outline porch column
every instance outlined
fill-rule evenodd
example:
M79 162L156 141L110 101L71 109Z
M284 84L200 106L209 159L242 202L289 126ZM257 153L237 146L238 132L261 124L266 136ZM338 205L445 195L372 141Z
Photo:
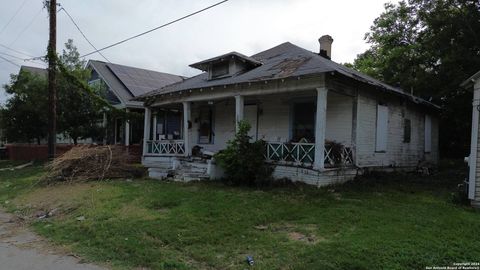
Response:
M244 119L244 97L240 95L236 95L238 96L235 96L235 105L236 105L235 109L236 114L235 121L236 131L238 131L238 122Z
M103 114L102 128L104 129L104 132L103 145L106 145L107 141L108 134L107 131L107 116L105 112Z
M189 124L191 117L191 102L183 102L183 133L185 152L185 156L191 156L190 140L189 131Z
M154 137L151 139L155 140L158 140L157 133L157 113L153 113L153 120L152 135L153 133L152 137Z
M150 140L150 127L151 113L151 109L148 107L145 108L144 119L144 130L143 149L143 153L144 157L146 155L148 151L147 146L147 141Z
M129 146L130 132L130 124L128 119L125 119L125 132L124 130L125 138L125 146ZM126 109L127 114L129 111L129 109Z
M317 88L317 105L316 112L315 135L315 151L314 164L314 168L322 170L324 167L324 154L325 140L326 120L327 98L328 89L324 87L322 88Z

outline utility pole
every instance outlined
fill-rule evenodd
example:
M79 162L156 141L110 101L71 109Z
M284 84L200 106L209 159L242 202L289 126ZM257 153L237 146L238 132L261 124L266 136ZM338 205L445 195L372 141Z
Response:
M48 4L49 16L49 42L47 51L48 61L48 90L49 94L48 99L49 104L48 121L48 159L55 159L56 131L56 104L57 100L56 87L56 62L57 58L56 51L56 13L57 15L56 6L56 0L49 0L45 2Z

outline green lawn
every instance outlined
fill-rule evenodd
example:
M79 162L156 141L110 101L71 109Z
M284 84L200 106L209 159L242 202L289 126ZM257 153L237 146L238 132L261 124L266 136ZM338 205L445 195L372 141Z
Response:
M119 269L142 267L154 269L388 269L423 269L427 266L444 266L456 262L478 261L480 257L480 211L451 203L451 193L464 176L450 170L431 177L420 177L412 175L387 175L371 178L332 188L318 189L309 187L279 188L264 191L244 188L227 187L217 183L194 183L188 184L161 182L150 180L109 182L41 187L35 184L42 169L38 166L15 171L0 172L0 202L10 210L29 215L40 209L59 209L54 217L31 223L36 231L88 260L106 264ZM244 262L247 255L254 255L255 265L250 267Z

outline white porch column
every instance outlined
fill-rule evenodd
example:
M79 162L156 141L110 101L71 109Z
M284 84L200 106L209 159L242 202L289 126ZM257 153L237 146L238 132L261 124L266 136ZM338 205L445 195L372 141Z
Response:
M144 136L143 143L143 155L145 156L147 153L147 141L150 140L150 127L151 113L151 109L147 107L145 108L144 117Z
M108 137L107 128L107 116L105 112L103 114L102 128L104 129L104 132L103 145L106 145L107 141L107 135Z
M130 124L128 119L125 119L125 132L124 130L125 137L124 135L125 142L125 146L129 146L130 134ZM126 109L127 114L129 111L129 109Z
M152 138L153 136L152 140L158 140L157 133L157 113L154 113L153 116L153 120L152 135L153 133Z
M322 170L324 167L324 157L325 137L326 123L326 119L327 99L328 89L323 87L324 88L317 88L317 105L316 112L315 135L315 151L314 168Z
M238 131L238 122L244 119L244 97L240 95L236 95L238 96L235 96L235 106L236 104L235 110L236 114L235 121L236 131Z
M190 156L191 154L190 140L189 131L189 124L191 117L191 102L183 102L183 133L185 152L185 156Z

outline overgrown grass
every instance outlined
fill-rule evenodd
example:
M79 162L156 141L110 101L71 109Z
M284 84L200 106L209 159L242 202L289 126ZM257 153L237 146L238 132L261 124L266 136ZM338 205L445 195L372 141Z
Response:
M146 180L130 182L122 181L29 188L41 171L37 166L15 172L0 172L0 202L7 200L18 209L32 208L50 210L58 207L60 213L55 217L32 223L36 231L92 261L105 262L116 268L146 267L153 269L247 269L245 257L253 254L255 261L254 269L423 269L427 266L442 266L456 262L477 261L480 257L480 213L468 207L452 204L449 194L455 190L456 183L463 180L464 175L453 169L430 177L420 177L413 175L380 175L359 180L345 185L320 189L302 186L295 188L280 188L261 190L225 186L218 183L199 183L183 184ZM85 217L82 222L77 217Z

